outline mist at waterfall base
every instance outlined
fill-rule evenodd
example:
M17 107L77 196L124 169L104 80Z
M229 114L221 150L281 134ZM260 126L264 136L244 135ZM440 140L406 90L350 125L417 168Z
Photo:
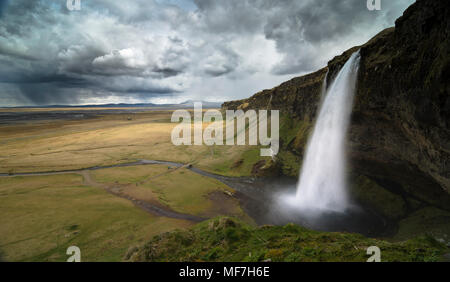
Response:
M290 185L277 189L278 193L274 194L275 200L271 207L272 221L282 223L294 222L315 230L356 232L368 235L373 235L382 228L385 223L382 219L353 203L350 199L347 191L348 185L346 179L346 137L349 125L359 65L360 56L358 51L352 55L342 68L328 89L324 88L323 99L314 129L308 143L298 182L295 188Z

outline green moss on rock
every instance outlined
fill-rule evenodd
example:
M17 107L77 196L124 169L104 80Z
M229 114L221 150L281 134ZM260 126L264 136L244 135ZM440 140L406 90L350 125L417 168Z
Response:
M299 175L301 159L296 155L289 151L281 151L277 156L277 160L279 163L280 171L281 171L283 175L289 176L296 177Z
M401 196L394 194L380 186L373 181L366 177L361 175L351 177L354 180L352 181L351 194L358 202L364 205L368 205L375 210L385 217L391 219L399 219L404 217L407 213L407 206L405 202Z
M422 235L429 235L446 244L450 244L450 212L439 209L432 207L427 207L417 211L413 213L409 216L399 222L399 230L394 239L397 240L404 240L413 236Z
M134 250L133 254L126 254L130 261L150 261L154 262L177 261L223 261L227 262L246 261L255 262L269 260L276 262L281 261L301 262L316 261L340 261L363 262L368 259L366 251L369 246L378 246L382 252L381 260L386 262L393 261L440 261L443 255L449 251L445 245L427 236L413 239L404 242L392 243L375 239L369 239L357 234L316 232L293 224L282 226L266 226L258 228L246 224L234 218L221 217L201 223L186 231L176 231L157 236L141 247Z

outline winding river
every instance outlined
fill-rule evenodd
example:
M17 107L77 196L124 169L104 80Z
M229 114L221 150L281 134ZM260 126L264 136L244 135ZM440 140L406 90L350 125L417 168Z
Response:
M39 172L28 172L9 174L1 173L0 177L29 176L39 176L76 173L112 168L148 165L165 165L176 168L185 168L200 175L218 180L236 191L234 195L239 201L242 208L258 225L284 225L290 223L295 223L314 230L327 231L339 231L359 233L371 237L389 236L392 232L393 224L370 210L362 208L357 205L343 213L331 212L324 214L303 214L297 210L280 204L279 196L296 190L297 179L285 177L267 178L239 177L228 177L210 173L187 164L166 161L148 160L140 160L134 162L105 166L98 166L82 169ZM137 206L148 212L161 216L189 220L195 222L199 222L207 219L191 215L178 213L167 208L133 198L116 192L112 189L107 189L108 192L131 201Z

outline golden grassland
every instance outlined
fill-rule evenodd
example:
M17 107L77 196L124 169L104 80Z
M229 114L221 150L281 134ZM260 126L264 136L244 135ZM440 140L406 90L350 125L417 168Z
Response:
M0 126L0 173L11 173L45 171L68 170L130 162L142 159L160 160L194 164L198 167L209 171L225 175L236 176L249 175L253 164L260 159L259 148L246 146L174 146L171 142L171 131L177 123L170 123L170 111L151 111L153 112L133 114L133 119L128 121L126 114L108 115L96 118L79 121L62 121L33 124ZM242 159L246 161L240 166L235 168L233 164Z
M234 192L219 181L196 174L185 168L174 169L163 165L153 165L113 168L73 173L36 176L13 176L16 172L46 172L79 169L133 162L141 159L162 160L193 164L197 167L219 174L235 176L249 175L253 164L259 160L259 148L244 146L174 146L171 142L171 131L176 124L170 122L171 111L152 111L133 114L106 114L95 118L67 121L45 121L23 124L0 125L0 173L10 173L10 177L0 177L0 260L11 261L63 261L67 260L66 249L73 245L80 247L83 261L121 261L129 246L138 245L156 235L177 228L186 228L194 224L190 221L165 217L149 213L134 205L132 201L108 192L115 188L122 195L150 203L176 212L209 218L222 215L235 216L251 223L240 207L237 199L228 196L224 191Z

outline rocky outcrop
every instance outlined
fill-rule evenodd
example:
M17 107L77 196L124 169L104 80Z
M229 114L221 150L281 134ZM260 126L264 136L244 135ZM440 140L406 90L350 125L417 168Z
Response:
M317 109L318 99L320 98L323 81L327 74L328 68L324 68L316 72L302 77L297 77L280 85L270 90L264 90L247 99L238 101L225 102L222 106L223 109L245 109L249 107L253 109L272 109L281 110L283 114L288 114L294 117L312 120L315 116Z
M224 103L222 107L226 109L279 109L282 115L281 150L278 160L283 174L297 174L299 169L295 165L300 164L309 131L314 121L321 98L322 88L332 80L352 53L360 48L361 60L349 137L349 152L353 184L361 200L383 207L384 198L378 199L379 203L374 203L376 197L368 197L368 190L381 189L401 202L398 206L388 208L396 211L395 218L400 218L407 213L424 206L434 206L446 210L450 210L450 68L450 7L445 0L417 0L396 22L395 27L384 30L364 45L355 47L330 61L327 67L308 75L295 78L272 89L260 92L248 99Z

